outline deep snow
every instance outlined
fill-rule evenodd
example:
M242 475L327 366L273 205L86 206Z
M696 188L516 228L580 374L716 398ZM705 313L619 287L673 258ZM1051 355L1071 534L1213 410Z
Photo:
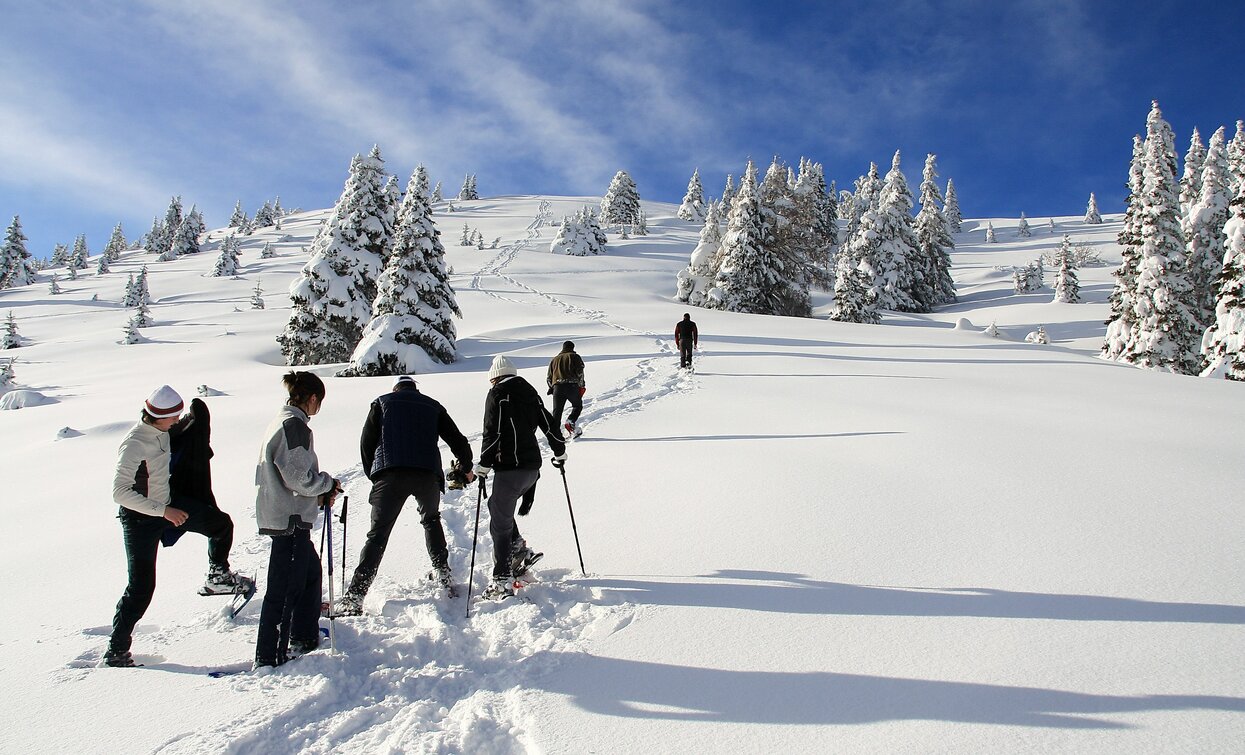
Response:
M1120 224L1034 219L1032 238L1016 238L1014 220L992 218L1000 243L984 244L985 219L966 222L952 257L961 302L930 315L888 315L879 327L828 322L824 295L812 320L692 311L671 298L700 229L674 217L675 206L646 203L651 236L611 241L604 257L563 257L547 253L559 220L595 198L505 197L465 202L437 215L464 318L458 324L461 362L418 376L421 389L443 402L477 448L488 362L505 352L538 388L549 360L569 338L588 362L584 436L571 444L567 478L588 575L580 575L561 478L548 466L524 534L545 556L523 601L477 605L465 620L463 600L440 602L419 579L428 566L416 513L404 512L361 618L336 621L338 654L322 650L268 675L206 676L208 670L250 668L260 597L233 622L221 613L226 600L195 595L206 566L204 540L193 534L160 554L159 588L133 644L143 670L96 668L126 573L110 486L116 448L149 391L167 381L189 399L204 385L213 414L215 495L237 524L233 565L263 579L269 544L254 532L252 477L263 429L282 401L276 336L290 313L286 290L325 211L304 213L244 240L240 277L211 278L220 231L201 254L167 263L130 251L103 277L86 271L52 297L45 282L0 293L0 312L13 311L27 345L16 350L17 389L39 392L48 402L0 413L5 479L3 573L7 624L0 641L2 752L935 752L939 751L1238 752L1245 737L1245 536L1240 509L1245 395L1238 384L1140 371L1097 359ZM369 516L356 442L370 399L389 388L389 378L336 378L323 366L329 396L312 425L323 467L344 478L351 499L346 570L356 561ZM1112 265L1081 270L1083 304L1051 304L1052 292L1012 294L1010 269L1056 247L1063 232L1096 245ZM139 345L122 345L124 279L149 263L155 322ZM465 580L476 498L470 490L447 494L443 509L454 569ZM690 310L702 333L695 375L678 371L671 329ZM457 246L463 222L502 242L496 250ZM483 525L474 585L482 588L490 545ZM1022 342L1041 323L1052 345ZM257 280L268 308L249 308ZM258 259L266 240L278 256Z

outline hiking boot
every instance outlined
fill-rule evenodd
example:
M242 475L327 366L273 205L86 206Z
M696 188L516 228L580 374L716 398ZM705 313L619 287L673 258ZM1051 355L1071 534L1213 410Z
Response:
M362 607L363 596L347 593L337 600L333 607L333 616L340 617L360 616L363 612Z
M103 655L103 662L105 666L112 667L128 668L136 665L133 659L131 651L127 650L123 651L117 651L110 649Z
M211 566L204 584L204 591L211 593L227 593L240 591L243 586L243 579L235 572L223 567Z
M425 579L438 584L444 587L450 587L452 584L452 574L448 565L435 567L425 575Z
M490 583L485 589L482 594L482 598L493 600L502 600L515 595L514 581L512 577L506 576L504 577L494 577Z
M319 649L322 640L318 637L310 639L290 639L289 648L287 654L287 658L291 660Z
M528 546L524 546L511 554L511 560L512 574L516 577L520 577L527 573L532 566L543 557L544 553L536 552Z

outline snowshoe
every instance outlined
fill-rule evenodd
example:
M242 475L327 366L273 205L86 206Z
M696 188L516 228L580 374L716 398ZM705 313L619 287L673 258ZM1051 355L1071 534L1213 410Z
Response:
M119 651L107 650L103 657L103 663L105 666L119 668L131 668L137 665L133 659L131 651Z
M498 601L515 596L516 592L516 587L513 578L507 577L494 577L481 595L481 599L485 599Z
M348 593L337 600L335 604L331 606L331 613L325 613L323 610L324 615L335 617L350 617L362 615L362 596L355 595Z
M443 589L448 597L453 598L458 596L458 588L453 584L451 571L448 566L443 566L432 569L425 577L426 580L433 583Z
M512 574L516 577L520 577L526 574L532 566L542 558L544 554L541 552L536 552L529 547L524 547L522 550L512 555L511 558Z
M235 618L254 596L256 592L256 583L254 579L226 570L213 570L209 574L204 586L198 592L202 596L233 595L229 610L231 618Z

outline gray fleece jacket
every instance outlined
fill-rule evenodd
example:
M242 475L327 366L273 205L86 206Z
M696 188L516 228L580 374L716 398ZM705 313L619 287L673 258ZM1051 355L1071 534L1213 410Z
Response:
M267 437L256 468L256 516L260 533L270 535L290 535L296 527L310 529L316 520L319 496L333 489L333 477L327 473L320 471L315 453L307 416L301 409L287 405L280 410L267 429Z

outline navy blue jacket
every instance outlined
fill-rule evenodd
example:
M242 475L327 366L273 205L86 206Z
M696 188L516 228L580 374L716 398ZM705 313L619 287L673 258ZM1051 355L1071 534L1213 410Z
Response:
M362 466L369 479L390 468L412 468L437 472L444 491L444 479L438 438L445 441L463 469L472 469L473 459L470 444L440 403L411 387L384 394L373 401L361 437Z
M486 399L480 465L495 469L540 469L542 459L535 435L537 431L544 433L555 456L565 453L565 444L552 416L545 406L541 397L527 381L517 375L501 380L491 388Z

